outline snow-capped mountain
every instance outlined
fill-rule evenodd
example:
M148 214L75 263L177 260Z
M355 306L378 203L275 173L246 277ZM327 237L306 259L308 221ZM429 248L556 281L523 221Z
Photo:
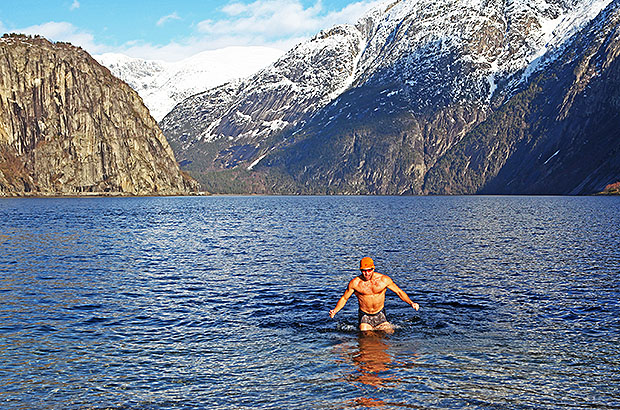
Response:
M272 63L284 53L280 50L267 47L229 47L221 49L205 51L178 62L168 62L157 60L147 60L129 57L122 54L108 53L94 56L97 61L106 67L117 77L129 84L133 89L137 91L155 119L159 121L179 102L191 96L235 79L249 76Z
M359 31L349 26L342 26L321 33L310 41L297 46L269 67L242 81L232 82L189 98L181 103L161 121L161 127L169 131L169 137L190 154L197 154L191 160L205 161L201 157L206 155L209 161L216 161L224 167L230 167L253 156L262 142L290 126L295 126L341 93L351 83L362 43ZM194 150L196 141L203 144L198 151ZM218 146L214 156L206 151L212 151L212 146ZM220 153L220 146L225 148Z
M387 2L369 12L354 25L339 26L321 33L290 51L269 67L248 78L201 93L182 102L159 123L182 164L205 182L219 169L250 170L265 181L277 179L277 186L263 187L267 192L424 193L427 176L438 161L443 158L472 131L519 93L530 81L565 55L568 46L607 7L617 7L615 0L447 0L401 0Z

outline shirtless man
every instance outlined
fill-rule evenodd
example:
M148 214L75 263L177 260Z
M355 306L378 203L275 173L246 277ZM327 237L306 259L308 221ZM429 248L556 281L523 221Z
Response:
M361 274L350 281L345 292L338 302L335 308L329 312L331 319L345 306L347 301L354 292L357 297L359 305L359 330L363 331L378 330L393 332L393 328L386 318L384 307L386 288L394 292L405 302L410 305L417 311L420 306L416 303L411 301L407 294L403 291L386 275L375 272L375 268L373 260L369 257L366 257L361 260L360 265Z

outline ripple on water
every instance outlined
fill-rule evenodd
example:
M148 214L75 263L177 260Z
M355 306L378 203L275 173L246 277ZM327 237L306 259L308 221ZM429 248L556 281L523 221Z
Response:
M620 294L617 277L620 262L619 203L608 198L434 197L210 197L206 198L127 198L0 201L0 355L2 359L0 399L4 408L209 408L232 409L269 408L537 408L620 408L619 386ZM357 330L357 308L354 296L333 321L328 314L355 274L360 256L373 255L379 271L387 274L422 307L417 313L388 291L386 308L396 333L361 335Z

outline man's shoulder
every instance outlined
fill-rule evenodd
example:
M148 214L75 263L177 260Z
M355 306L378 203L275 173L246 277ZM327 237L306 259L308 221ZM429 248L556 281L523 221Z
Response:
M392 283L392 279L387 275L376 272L379 276L379 280L388 284Z
M353 286L361 282L361 278L360 280L359 276L357 276L350 280L349 285L349 286Z

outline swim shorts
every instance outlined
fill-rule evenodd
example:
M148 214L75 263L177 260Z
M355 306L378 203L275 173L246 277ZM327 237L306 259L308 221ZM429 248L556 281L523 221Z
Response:
M370 314L359 310L358 312L359 324L366 323L373 327L373 328L383 323L388 322L384 308L382 310L374 314Z

